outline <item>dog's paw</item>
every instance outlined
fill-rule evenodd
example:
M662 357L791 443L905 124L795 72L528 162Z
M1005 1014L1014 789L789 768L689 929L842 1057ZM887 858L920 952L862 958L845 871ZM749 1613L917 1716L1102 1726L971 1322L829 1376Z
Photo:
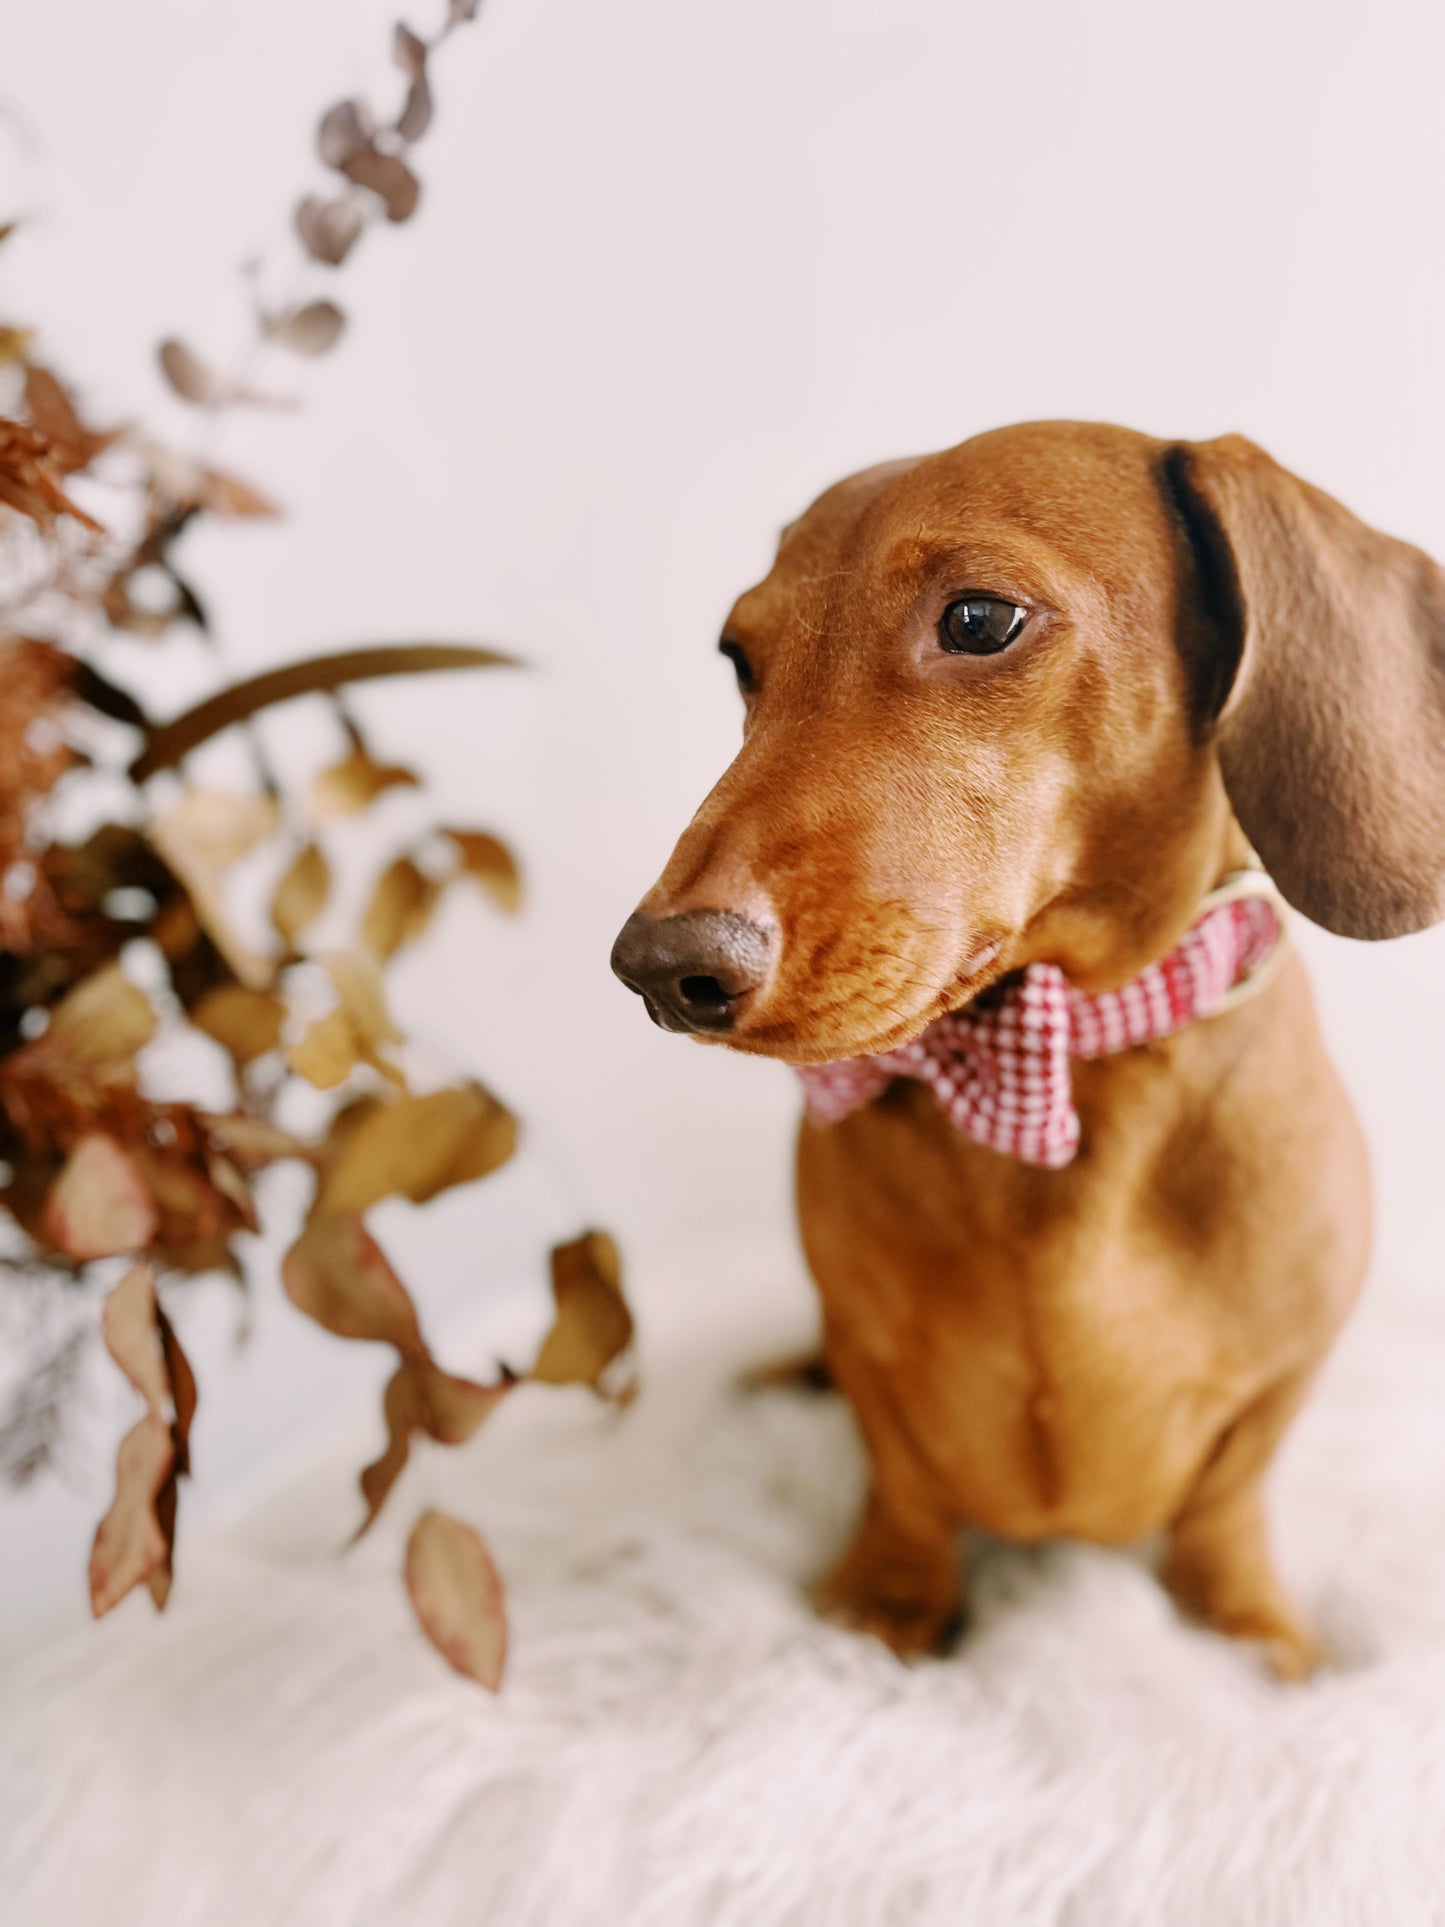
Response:
M904 1593L881 1584L869 1584L842 1569L823 1580L811 1593L811 1602L818 1615L832 1623L876 1638L901 1659L912 1660L946 1653L955 1643L966 1623L966 1605L956 1585L931 1594Z

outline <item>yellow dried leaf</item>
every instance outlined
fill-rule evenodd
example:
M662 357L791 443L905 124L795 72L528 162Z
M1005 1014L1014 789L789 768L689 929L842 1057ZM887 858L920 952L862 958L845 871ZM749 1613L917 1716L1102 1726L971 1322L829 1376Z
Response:
M406 1095L374 1107L347 1136L320 1186L319 1203L328 1210L363 1211L384 1198L399 1195L421 1204L453 1184L470 1181L503 1161L515 1140L498 1121L508 1115L480 1086L470 1085L419 1096Z
M462 872L478 883L501 909L514 914L521 906L521 877L515 857L506 845L490 833L449 828L442 832L456 848L461 861Z
M221 885L225 871L277 829L280 811L273 797L193 790L149 827L148 838L188 892L197 919L241 982L251 988L265 988L274 974L272 963L241 942L230 925Z
M630 1343L634 1324L623 1294L620 1262L614 1242L605 1232L593 1230L574 1241L557 1246L551 1254L552 1280L557 1318L542 1345L531 1376L543 1383L583 1383L597 1388L606 1370Z
M420 781L415 772L405 766L378 764L361 747L354 747L342 761L320 772L313 781L310 794L312 812L319 817L353 814L364 809L386 790L401 786L417 787Z
M134 1158L114 1138L97 1131L80 1139L51 1189L45 1207L45 1231L54 1246L82 1262L139 1251L150 1244L158 1227L157 1205Z
M119 964L109 964L76 986L55 1009L46 1032L11 1058L11 1067L24 1073L44 1071L55 1083L75 1081L105 1083L131 1079L135 1054L155 1035L157 1017L146 996L124 976Z
M406 1549L405 1578L419 1624L429 1640L454 1669L496 1692L500 1684L506 1658L507 1628L503 1590L497 1571L480 1537L461 1521L438 1511L428 1511L415 1524Z
M368 1053L383 1044L397 1044L405 1041L387 1011L381 971L374 957L361 953L334 953L325 958L325 966L339 997L341 1006Z
M272 897L270 912L273 925L288 948L294 948L299 934L313 923L324 907L331 887L330 867L324 854L317 845L309 843L300 851L282 876Z
M410 857L401 856L388 865L379 878L362 922L362 939L367 948L383 961L390 959L401 946L420 936L429 924L443 890L443 884L423 872Z
M189 1013L191 1023L226 1049L239 1069L279 1047L286 1011L281 1000L269 992L250 989L242 985L222 985L206 993Z
M345 1011L338 1009L316 1020L286 1051L286 1059L291 1068L318 1089L329 1090L343 1082L364 1058L355 1030Z

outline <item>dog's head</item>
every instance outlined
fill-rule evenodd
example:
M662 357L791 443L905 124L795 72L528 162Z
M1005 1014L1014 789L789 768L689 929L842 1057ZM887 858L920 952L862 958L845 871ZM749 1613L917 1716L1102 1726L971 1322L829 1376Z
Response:
M797 1063L818 1062L897 1046L1007 972L1049 958L1086 989L1124 981L1176 940L1214 880L1236 817L1286 896L1316 922L1350 935L1383 938L1445 916L1445 577L1425 555L1373 531L1240 438L1175 445L1104 425L1036 424L988 433L941 454L870 470L830 489L784 532L772 571L737 601L722 635L747 702L743 748L685 832L663 875L619 936L612 964L661 1024Z

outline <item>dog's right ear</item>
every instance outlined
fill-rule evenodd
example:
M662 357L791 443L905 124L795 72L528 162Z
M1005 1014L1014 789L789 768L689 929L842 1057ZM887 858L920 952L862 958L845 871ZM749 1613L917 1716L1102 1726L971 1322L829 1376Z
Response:
M1239 822L1286 898L1312 920L1342 935L1376 940L1414 931L1445 919L1445 574L1426 554L1366 526L1334 500L1299 480L1242 437L1172 447L1164 457L1164 485L1188 532L1196 581L1184 632L1203 730L1214 734L1228 794Z

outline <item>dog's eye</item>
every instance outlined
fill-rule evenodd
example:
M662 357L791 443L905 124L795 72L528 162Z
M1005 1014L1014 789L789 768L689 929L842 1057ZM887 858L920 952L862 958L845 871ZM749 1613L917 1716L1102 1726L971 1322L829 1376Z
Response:
M746 652L740 644L725 636L719 644L719 651L733 663L739 688L745 695L753 692L757 686L753 669Z
M944 651L985 656L1002 650L1019 634L1028 615L1025 609L1006 600L981 596L969 596L953 601L945 610L939 626L940 641Z

